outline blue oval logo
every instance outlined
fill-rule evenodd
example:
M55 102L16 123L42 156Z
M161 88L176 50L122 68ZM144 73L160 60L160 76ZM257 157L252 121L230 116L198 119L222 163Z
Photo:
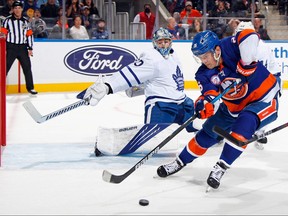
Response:
M109 74L114 73L120 70L124 67L134 62L137 58L136 54L131 51L121 47L106 45L93 45L89 46L86 46L75 49L68 53L64 58L64 63L66 67L73 71L84 75L88 75Z

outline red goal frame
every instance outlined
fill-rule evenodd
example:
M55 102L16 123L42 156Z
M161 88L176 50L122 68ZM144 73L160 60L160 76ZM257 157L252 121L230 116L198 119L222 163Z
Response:
M1 90L0 97L0 114L1 118L0 127L0 167L1 165L1 161L2 147L5 146L6 146L6 41L5 37L4 37L0 35L0 86Z

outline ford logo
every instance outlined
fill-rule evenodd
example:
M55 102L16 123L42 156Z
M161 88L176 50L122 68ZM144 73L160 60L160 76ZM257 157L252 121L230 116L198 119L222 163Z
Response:
M136 54L124 48L115 46L105 45L92 45L90 46L86 46L75 49L69 52L64 58L64 63L66 67L75 72L86 75L110 74L116 72L120 70L124 67L134 62L137 58Z

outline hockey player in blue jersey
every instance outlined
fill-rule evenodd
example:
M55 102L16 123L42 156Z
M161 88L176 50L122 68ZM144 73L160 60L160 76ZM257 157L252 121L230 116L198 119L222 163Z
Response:
M181 64L175 52L172 47L172 36L166 28L160 28L154 33L152 42L154 46L142 52L138 60L125 67L120 71L107 78L102 82L96 82L88 88L83 98L91 98L90 103L91 105L95 105L106 95L129 89L130 87L142 84L144 85L145 101L145 118L144 123L149 124L160 123L169 124L173 123L182 124L194 114L194 101L185 95L184 88L184 78ZM192 123L185 129L189 132L197 132Z
M192 43L192 53L201 60L202 64L196 73L195 79L197 80L201 93L195 104L195 112L198 113L199 118L207 119L203 125L201 130L189 142L173 162L160 166L157 170L159 177L166 177L177 172L197 158L205 154L207 149L219 142L220 137L212 130L213 126L217 125L230 132L232 136L243 141L251 138L256 131L269 124L277 119L278 103L278 94L280 87L276 79L261 63L257 61L257 47L259 42L259 38L256 32L251 29L245 29L235 35L219 40L216 34L211 31L203 31L195 36ZM246 147L240 148L229 141L225 140L222 152L218 161L211 171L207 180L208 186L216 189L220 186L220 181L225 172L242 153ZM211 99L221 92L234 80L240 78L241 82L222 97L222 102L218 107L210 103Z
M261 38L259 42L257 49L257 57L256 55L257 60L261 62L277 79L280 84L281 90L282 88L281 73L281 66L280 64L276 62L275 55L271 48L270 49L269 44L265 43ZM246 29L250 29L255 30L253 23L250 21L241 21L235 30L235 34ZM265 137L256 141L255 142L255 147L260 150L264 150L264 145L262 144L266 144L268 142L267 137ZM255 133L258 135L262 135L265 131L265 126Z

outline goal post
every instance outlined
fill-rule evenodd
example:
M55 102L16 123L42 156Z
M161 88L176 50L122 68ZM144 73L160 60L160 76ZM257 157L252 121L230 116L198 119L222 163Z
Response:
M0 167L1 165L2 148L5 146L6 146L6 41L5 37L0 34L0 86L1 90L0 97L0 113L1 117L0 132Z

